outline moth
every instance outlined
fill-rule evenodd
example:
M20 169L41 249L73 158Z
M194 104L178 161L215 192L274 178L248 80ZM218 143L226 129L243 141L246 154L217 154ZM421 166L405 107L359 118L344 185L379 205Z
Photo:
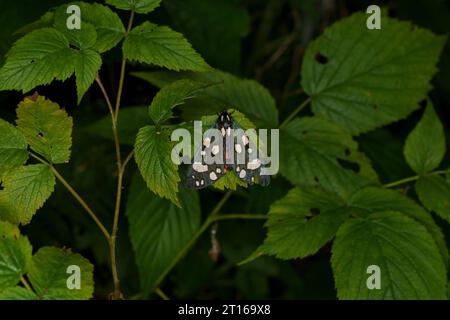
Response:
M250 185L258 182L264 186L270 184L270 176L261 174L261 170L264 166L263 162L258 156L258 151L256 145L245 133L240 126L227 111L222 111L218 116L211 129L206 131L203 138L202 143L195 152L192 162L187 171L186 182L187 187L198 189L204 188L214 183L231 170L243 181Z

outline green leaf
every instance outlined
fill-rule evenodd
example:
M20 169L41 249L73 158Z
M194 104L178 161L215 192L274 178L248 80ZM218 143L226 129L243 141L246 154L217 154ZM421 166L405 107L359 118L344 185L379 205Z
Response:
M46 99L42 96L38 96L36 100L25 98L19 105L17 109L17 125L24 135L32 150L43 156L52 163L65 163L69 161L70 155L72 127L73 123L72 118L68 116L66 112L60 108L58 104Z
M89 49L78 51L75 57L75 71L77 91L78 100L78 104L80 103L82 98L94 81L101 67L102 61L100 54L93 50Z
M161 0L106 0L106 3L115 7L119 9L126 10L131 10L137 13L147 13L152 11L156 8L159 7Z
M149 82L158 87L163 87L179 79L189 79L201 82L215 84L207 88L197 95L198 98L206 99L207 104L207 108L206 112L211 113L211 109L218 110L223 110L233 108L242 112L250 118L258 127L267 128L276 128L278 124L278 112L276 108L275 100L267 89L256 81L245 79L241 79L225 72L217 71L199 73L187 72L176 73L172 72L135 72L131 74L135 76Z
M350 213L349 209L345 207L344 202L336 196L318 188L294 188L283 198L275 202L270 208L266 225L268 228L268 234L263 244L253 253L251 257L255 257L265 254L272 255L282 259L290 259L303 258L314 254L323 246L334 237L340 225L346 221Z
M172 144L167 133L159 130L152 126L147 126L140 129L137 135L135 146L135 159L142 176L146 182L148 188L160 196L168 199L178 206L181 205L177 196L179 177L176 165L172 162L171 157Z
M120 144L134 145L139 129L146 125L150 124L150 119L148 119L148 107L141 106L120 108L118 117L120 120L117 125L118 133L120 137ZM111 125L111 116L108 115L84 128L86 131L92 134L109 140L114 141Z
M15 224L28 224L35 213L44 203L49 197L54 190L55 178L49 167L42 164L36 164L19 167L10 171L3 179L3 190L0 190L0 218Z
M420 200L426 208L437 213L440 217L444 219L450 223L450 186L445 179L439 176L435 175L424 175L419 178L415 185L415 188Z
M302 68L302 87L312 99L312 110L317 115L321 115L345 127L353 134L361 133L403 118L419 107L419 102L425 98L431 87L430 81L435 72L440 53L446 40L444 36L437 36L427 30L416 27L410 23L396 20L382 14L382 28L378 30L369 30L366 26L367 14L360 12L339 21L325 30L324 34L309 44L304 57Z
M9 287L15 286L26 271L32 254L32 248L27 237L21 236L17 227L0 220L0 292Z
M333 245L331 261L339 299L446 299L446 286L447 282L445 266L441 258L437 247L432 238L425 228L410 218L398 212L392 211L386 211L371 214L364 218L359 218L348 221L339 228ZM367 283L369 276L366 269L373 264L379 266L381 275L381 289L368 290Z
M429 103L421 120L407 138L404 149L404 154L407 162L412 169L419 174L423 174L432 170L439 166L445 154L446 147L444 131L443 127L430 102Z
M24 164L28 158L27 143L24 136L22 134L18 129L4 120L0 119L0 181L5 173L10 170Z
M91 298L94 290L93 271L93 267L90 262L79 254L73 253L67 249L61 249L53 247L42 247L32 258L29 268L28 277L34 290L40 298L48 300L85 300ZM67 272L69 266L78 266L80 269L80 289L69 289L67 283L71 274Z
M344 198L360 187L377 180L375 172L371 168L368 159L359 153L357 144L345 130L326 120L318 117L304 117L300 119L295 119L280 131L280 173L294 184L301 186L312 186L319 185L326 190L332 191ZM343 167L344 164L353 166L355 171Z
M108 51L117 45L124 36L126 31L121 20L118 15L109 8L103 5L96 3L75 2L74 4L80 6L82 23L85 22L92 24L94 26L97 33L97 39L92 49L93 49L101 53ZM67 8L67 4L62 6Z
M2 292L0 292L0 300L38 300L39 298L33 291L26 289L22 287L16 286L17 287L12 287L8 288Z
M190 80L184 80L184 79L175 82L161 89L154 98L149 108L149 114L155 124L160 124L166 121L172 117L172 109L177 106L183 104L185 101L194 97L198 91L205 87L205 83L194 82Z
M368 187L360 190L351 195L347 202L347 205L362 214L368 214L376 212L391 211L399 212L412 218L423 225L433 237L435 242L439 249L444 263L448 265L449 255L444 236L441 230L436 224L430 214L412 200L406 197L397 191L373 187Z
M237 177L237 176L234 172L228 171L226 174L216 181L213 185L213 187L218 189L221 190L229 189L235 191L237 190L238 186L247 187L247 183L246 183Z
M133 29L123 43L123 54L125 58L132 61L134 60L148 64L152 64L177 71L181 70L204 71L208 71L210 68L200 55L194 50L186 39L179 33L174 31L166 26L159 26L145 21L143 24Z
M170 202L156 196L149 191L140 177L136 175L132 181L126 209L129 225L129 231L139 271L142 292L146 297L153 292L156 283L191 238L200 225L200 206L197 192L184 189L180 194L180 203L183 208L178 208Z
M26 92L39 85L43 85L48 84L54 80L65 80L71 76L74 71L73 61L75 51L69 47L69 42L65 36L60 32L51 28L44 28L32 32L26 35L17 41L8 53L5 65L0 70L0 90L20 90Z

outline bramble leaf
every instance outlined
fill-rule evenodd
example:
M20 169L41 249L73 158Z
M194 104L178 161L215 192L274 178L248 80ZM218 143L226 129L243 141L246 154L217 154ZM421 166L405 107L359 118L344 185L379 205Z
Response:
M436 212L439 216L445 220L450 223L450 184L443 178L439 176L433 175L422 175L416 183L415 188L420 200L427 209Z
M5 173L10 170L24 164L28 158L27 143L22 133L15 127L9 123L1 119L0 120L0 181Z
M205 87L204 83L195 82L190 80L179 80L163 88L157 93L149 107L149 114L155 124L160 124L166 121L172 117L172 109L177 106L183 104L185 101L194 97L198 91Z
M69 47L69 42L65 36L60 32L51 28L43 28L32 32L19 39L8 52L6 62L0 70L0 90L20 90L26 92L39 85L48 84L54 80L65 80L71 76L74 72L73 61L75 51Z
M264 242L250 257L245 260L245 263L263 254L273 255L282 259L290 259L303 258L314 254L329 241L333 238L339 227L343 223L347 220L350 214L350 209L345 207L344 202L334 195L318 188L294 188L283 198L275 202L270 208L266 225L268 229L268 235Z
M152 11L156 8L159 7L161 0L106 0L106 3L115 7L119 9L126 10L131 10L137 13L143 13L141 14L147 13Z
M42 247L33 256L29 267L28 276L32 286L36 293L41 299L50 300L66 300L70 299L77 300L86 300L91 298L94 290L93 273L93 266L88 260L79 254L73 253L68 249L61 249L53 247ZM80 289L73 290L68 288L70 273L68 273L68 267L75 266L79 268L80 282Z
M43 156L52 163L65 163L69 161L72 142L71 136L73 123L72 118L68 116L66 112L60 108L58 104L51 101L42 96L38 96L35 101L29 98L25 98L19 105L17 109L17 125L19 129L24 135L32 150Z
M326 190L339 194L343 198L362 186L377 181L376 173L371 168L369 160L358 151L358 145L345 130L326 120L318 117L304 117L292 121L280 131L280 173L294 184L301 186L312 186L319 185Z
M200 206L197 192L185 189L179 194L181 209L164 199L158 197L149 191L140 176L136 175L132 182L126 209L126 213L129 223L129 231L138 266L142 291L145 296L153 292L156 282L161 277L177 255L191 238L200 225Z
M0 292L0 300L38 300L39 298L34 292L25 288L18 286L14 287L10 287L6 289L2 292Z
M155 71L157 72L135 72L131 74L135 76L149 82L158 87L163 87L179 79L190 79L196 81L214 84L197 95L197 97L205 100L208 109L204 111L211 113L211 110L223 111L230 108L234 108L242 112L259 127L264 128L275 128L278 124L278 112L276 108L275 100L267 89L259 83L253 80L241 79L225 72L217 71L197 73L189 72L183 72L179 73ZM197 101L194 97L193 101Z
M123 44L123 54L126 59L156 65L177 71L181 70L204 71L208 71L210 68L203 59L191 46L182 34L174 31L166 26L159 26L145 21L143 24L134 28L128 35Z
M74 56L75 60L74 62L78 101L78 105L80 103L82 98L94 81L101 67L102 61L100 54L93 50L89 49L81 50Z
M420 174L423 174L432 170L438 167L444 156L446 147L444 131L443 127L430 102L429 103L421 120L409 135L406 140L404 148L404 155L409 166L416 172Z
M177 206L181 205L177 196L179 178L177 167L171 160L171 153L172 147L169 136L164 132L152 126L145 126L139 130L136 138L135 147L135 159L142 176L147 184L148 188L160 196L169 199Z
M302 68L302 86L307 94L311 96L313 112L329 119L346 128L353 134L358 134L403 118L419 107L419 102L425 98L431 87L430 81L437 69L436 65L445 42L445 37L435 35L428 30L416 27L410 23L396 20L382 14L382 28L378 30L369 30L366 26L367 14L357 13L335 23L309 45L305 53Z
M373 213L363 218L352 219L345 223L339 228L333 245L331 261L339 299L446 299L446 268L435 243L424 227L410 218L398 212L391 211ZM367 285L369 281L368 267L374 265L380 267L380 288L376 290L370 290Z
M32 254L32 248L27 237L21 236L17 227L0 220L0 295L3 290L9 287L15 286L26 271Z
M35 213L44 203L49 197L54 190L55 178L49 167L43 164L35 164L19 167L12 170L6 174L3 180L3 185L4 189L0 191L0 218L15 224L28 224Z

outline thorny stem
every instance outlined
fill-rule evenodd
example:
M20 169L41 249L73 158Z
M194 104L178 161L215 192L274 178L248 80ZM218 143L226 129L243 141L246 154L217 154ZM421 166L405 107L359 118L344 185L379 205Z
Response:
M48 165L51 170L56 177L72 195L80 204L84 209L91 217L97 225L104 235L108 242L110 242L110 235L103 224L98 218L94 212L78 193L74 189L61 175L54 166L49 163L38 156L30 152L30 156L36 159L42 163Z
M282 123L279 127L280 129L288 124L298 113L302 110L311 102L311 98L310 97L304 101L288 116Z
M418 180L420 177L419 175L415 175L415 176L408 177L400 180L388 183L382 186L385 188L390 188L410 182ZM430 175L438 175L445 174L448 172L445 170L438 170L427 174Z
M197 231L179 253L175 257L164 271L156 281L156 286L158 286L164 279L167 275L175 266L185 255L191 248L202 234L206 231L211 224L215 222L220 220L237 219L265 219L268 217L264 215L250 214L230 214L220 215L218 214L227 201L232 195L232 191L228 191L213 209L204 222Z

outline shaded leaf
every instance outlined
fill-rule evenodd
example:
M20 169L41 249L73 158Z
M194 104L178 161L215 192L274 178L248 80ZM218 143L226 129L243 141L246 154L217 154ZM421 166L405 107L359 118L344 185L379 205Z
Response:
M367 15L361 12L336 22L314 41L310 43L305 53L302 68L302 87L312 99L312 108L315 114L324 116L346 128L353 134L361 133L406 117L410 113L419 107L419 102L425 98L431 87L430 81L437 69L436 65L446 37L435 35L428 30L415 27L411 23L395 20L382 13L382 28L378 30L369 30L366 26Z
M42 247L33 256L29 267L28 276L34 290L39 297L46 300L85 300L91 298L94 290L93 273L93 266L89 261L80 255L72 252L67 249L61 249L53 247ZM67 283L71 274L66 271L69 266L77 266L80 270L80 289L73 290L69 289Z
M17 287L12 287L8 288L2 292L0 292L0 300L37 300L40 298L32 291L22 287L16 286Z
M179 194L181 207L180 209L167 200L158 197L149 191L140 177L136 175L133 180L130 190L126 211L130 227L129 231L139 270L142 292L146 296L152 293L158 279L162 276L173 260L191 238L200 225L200 207L197 192L185 189Z
M440 217L444 219L450 223L450 184L443 178L439 176L435 175L424 175L419 178L415 185L415 188L420 200L424 205L428 209L437 213Z
M414 171L421 174L428 172L438 167L444 156L446 147L443 127L430 102L425 111L421 120L407 138L404 149L404 154L407 162Z
M392 211L387 211L372 214L364 218L359 218L348 221L340 227L333 245L331 260L339 299L446 299L446 270L437 247L432 238L425 228L410 218L398 212ZM368 277L367 268L372 265L380 266L381 288L376 290L370 290L367 286Z

